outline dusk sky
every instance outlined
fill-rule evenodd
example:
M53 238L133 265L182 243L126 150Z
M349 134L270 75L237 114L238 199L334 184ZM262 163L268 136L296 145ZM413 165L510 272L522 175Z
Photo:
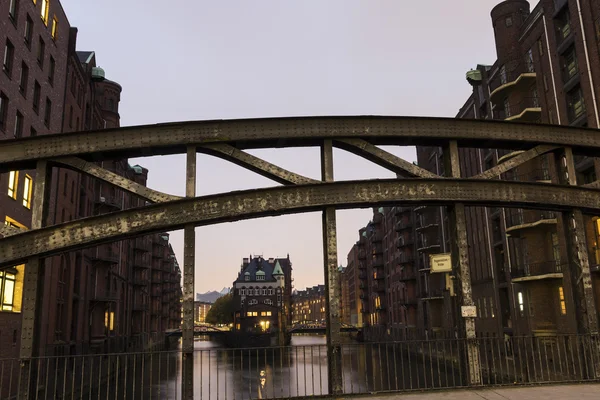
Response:
M501 0L385 0L305 0L299 1L263 0L213 1L169 0L61 0L71 25L79 28L77 50L94 50L109 79L119 82L123 87L120 113L123 126L194 120L325 115L454 116L472 91L465 79L465 72L479 64L493 63L496 57L490 11ZM283 257L289 254L293 264L296 290L323 282L323 266L320 212L254 220L197 228L196 291L218 290L231 284L237 274L242 258L252 254L267 257ZM219 159L198 155L198 195L273 186L274 182ZM149 169L149 186L168 193L184 195L184 155L129 160ZM290 170L320 180L319 148L299 149L256 150L251 153ZM334 152L335 179L340 180L394 177L392 173L341 150ZM358 238L358 229L369 222L371 210L338 211L338 264L346 265L347 253ZM183 266L183 231L170 234L179 261ZM387 148L410 161L416 160L414 148Z

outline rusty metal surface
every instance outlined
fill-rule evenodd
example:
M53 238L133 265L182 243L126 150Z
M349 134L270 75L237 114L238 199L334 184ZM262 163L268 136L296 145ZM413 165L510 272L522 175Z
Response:
M570 244L568 248L572 262L569 266L572 278L573 291L575 296L576 312L580 333L587 333L598 334L598 320L591 275L589 258L587 249L584 219L581 210L575 209L563 214L565 228ZM561 180L566 182L572 186L577 186L577 176L572 148L566 147L562 155L564 158L564 164L560 161L561 157L557 157L557 164L564 167L563 169L559 168L562 173Z
M6 225L0 225L0 235L4 237L7 237L16 234L20 233L23 231L20 229L12 226Z
M76 157L67 157L53 160L52 163L61 164L69 168L79 171L108 183L153 202L165 202L180 199L181 197L168 194L157 191L132 181L122 176L102 168L97 165Z
M541 145L535 147L508 160L478 175L472 177L472 179L490 179L498 177L499 175L508 171L526 162L546 153L559 149L559 146L545 145Z
M199 146L199 150L204 151L214 156L225 159L275 181L286 185L295 184L300 184L317 183L319 181L291 172L238 149L230 145L223 143L213 143Z
M195 228L193 224L187 223L184 229L184 260L183 283L183 312L182 347L183 352L182 373L182 398L188 400L193 400L194 396L194 364L193 360L194 342L194 310L195 276ZM190 145L187 150L186 165L186 198L194 198L196 194L197 162L196 148Z
M323 212L322 216L324 269L326 319L327 356L328 364L328 393L338 395L343 392L342 377L341 321L340 314L341 285L338 268L337 251L337 236L336 209L328 206ZM330 183L334 181L333 149L331 140L325 140L321 148L321 159L322 181Z
M440 177L433 173L377 147L362 139L337 139L336 142L344 149L348 151L361 156L381 166L401 175L411 177L433 178Z
M450 231L452 242L453 273L458 285L458 304L462 307L474 307L469 257L465 207L463 203L456 203L449 207ZM468 378L470 385L479 385L481 381L480 361L481 357L479 346L476 340L475 318L458 315L458 319L463 321L463 328L466 340ZM444 162L448 165L446 169L451 177L457 178L461 177L460 164L460 157L457 142L452 140L444 150Z
M523 182L487 181L459 179L410 179L392 180L350 181L281 187L244 191L186 199L101 215L11 236L0 240L0 266L11 265L37 254L45 256L127 237L168 230L182 229L187 223L199 226L253 218L322 210L329 206L340 208L353 208L392 204L447 204L460 201L468 205L488 205L562 210L576 208L596 213L600 212L600 194L599 190L577 187Z
M185 153L187 144L228 143L240 149L261 147L318 146L324 138L368 138L372 144L407 145L430 145L439 146L451 140L457 140L459 144L474 147L523 149L542 144L583 148L590 154L600 150L600 135L593 129L546 125L541 125L441 118L393 117L366 116L362 117L314 117L207 121L152 125L87 132L67 133L0 141L0 166L2 171L33 168L37 159L76 156L95 161L116 158Z

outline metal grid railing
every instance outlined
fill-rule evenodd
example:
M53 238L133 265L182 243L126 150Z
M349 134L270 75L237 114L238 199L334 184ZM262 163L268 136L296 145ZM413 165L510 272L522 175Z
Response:
M470 384L467 365L467 339L412 340L371 343L352 342L340 344L343 395L459 388L477 386L533 384L596 381L600 380L600 339L593 335L556 335L541 337L500 337L472 339L479 345L481 383ZM182 353L178 351L152 352L37 358L28 363L18 359L0 360L0 398L5 399L18 398L26 394L29 399L181 399L181 367ZM328 395L327 347L324 343L298 346L235 349L225 348L198 349L194 351L194 399L233 400L322 396Z

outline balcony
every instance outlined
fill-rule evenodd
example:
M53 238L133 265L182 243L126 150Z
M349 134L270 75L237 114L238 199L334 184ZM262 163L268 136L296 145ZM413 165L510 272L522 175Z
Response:
M132 241L133 243L133 249L138 251L145 252L149 252L150 250L150 243L147 239L142 237L138 237Z
M146 278L134 278L132 281L133 286L146 286L149 284L149 280Z
M405 305L417 305L418 303L418 299L413 297L409 297L407 298L402 298L398 301L401 303Z
M358 255L358 259L361 260L366 260L366 254L365 250L359 250Z
M419 241L417 247L417 251L427 253L432 252L439 252L441 245L438 243L426 241Z
M384 262L383 257L376 257L372 259L372 265L377 268L379 267L383 267L384 266Z
M411 237L407 238L403 237L400 237L398 240L398 247L412 247L414 244L414 239Z
M383 234L380 232L375 232L375 233L371 235L371 241L375 243L381 242L383 239Z
M418 206L414 208L414 209L416 213L420 213L424 212L427 208L429 206ZM433 151L432 154L435 154Z
M550 211L516 209L512 209L507 214L507 226L506 233L513 237L519 237L523 231L527 230L551 228L555 229L554 227L557 223L557 217L555 213Z
M429 223L426 221L422 222L424 223L417 222L416 230L419 231L437 230L439 227L439 223L438 221L434 221Z
M118 253L112 251L109 246L100 246L95 249L95 253L92 254L90 258L94 263L115 264L119 264L120 257Z
M412 221L408 220L401 220L396 223L396 231L400 231L413 229L412 228L413 224Z
M101 209L107 211L118 211L122 209L122 203L121 199L115 196L100 196L94 201L99 210Z
M137 303L133 305L132 310L135 312L144 312L148 311L148 305L143 303L139 304L140 303Z
M358 275L359 279L362 280L367 280L367 274L364 272L360 272Z
M117 291L105 290L98 290L97 292L93 294L92 299L97 302L115 302L119 300L119 297Z
M511 121L529 123L537 123L541 122L541 116L542 110L537 97L530 97L522 100L522 101L515 104L511 104L505 109L500 109L494 110L494 119L498 119L507 121Z
M150 268L150 263L148 259L148 258L140 256L141 255L136 255L133 257L133 261L132 263L134 268L141 269L146 269Z
M444 289L442 288L428 288L428 289L421 292L421 296L422 300L426 301L433 300L442 300L444 297Z
M410 269L404 269L399 275L398 279L401 281L405 281L416 280L416 274L412 268Z
M502 104L503 100L511 92L515 90L528 90L536 78L536 74L534 70L534 66L532 61L522 60L510 60L500 67L493 78L490 82L490 91L491 89L490 100L495 104Z
M404 207L396 206L395 209L395 215L398 216L399 216L405 213L409 213L413 210L412 209L411 207Z
M539 280L548 279L561 279L563 276L563 267L564 265L555 260L542 262L525 264L512 267L511 272L512 282L515 283Z
M412 254L402 253L396 258L396 260L399 264L403 264L412 263L416 260Z
M359 270L363 270L367 268L365 267L367 267L365 262L359 262L358 264L358 268Z
M378 245L374 245L372 251L372 255L379 255L383 254L383 246L380 244L376 244Z
M385 283L382 276L382 278L379 280L374 281L373 286L374 290L378 292L385 292L386 290Z

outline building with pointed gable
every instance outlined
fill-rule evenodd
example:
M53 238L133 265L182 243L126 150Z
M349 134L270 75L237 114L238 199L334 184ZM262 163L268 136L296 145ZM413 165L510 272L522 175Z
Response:
M266 259L261 256L244 258L237 278L233 284L233 293L235 309L234 318L234 330L243 333L257 333L261 332L268 333L285 331L291 320L291 263L289 258L276 259L272 258Z

